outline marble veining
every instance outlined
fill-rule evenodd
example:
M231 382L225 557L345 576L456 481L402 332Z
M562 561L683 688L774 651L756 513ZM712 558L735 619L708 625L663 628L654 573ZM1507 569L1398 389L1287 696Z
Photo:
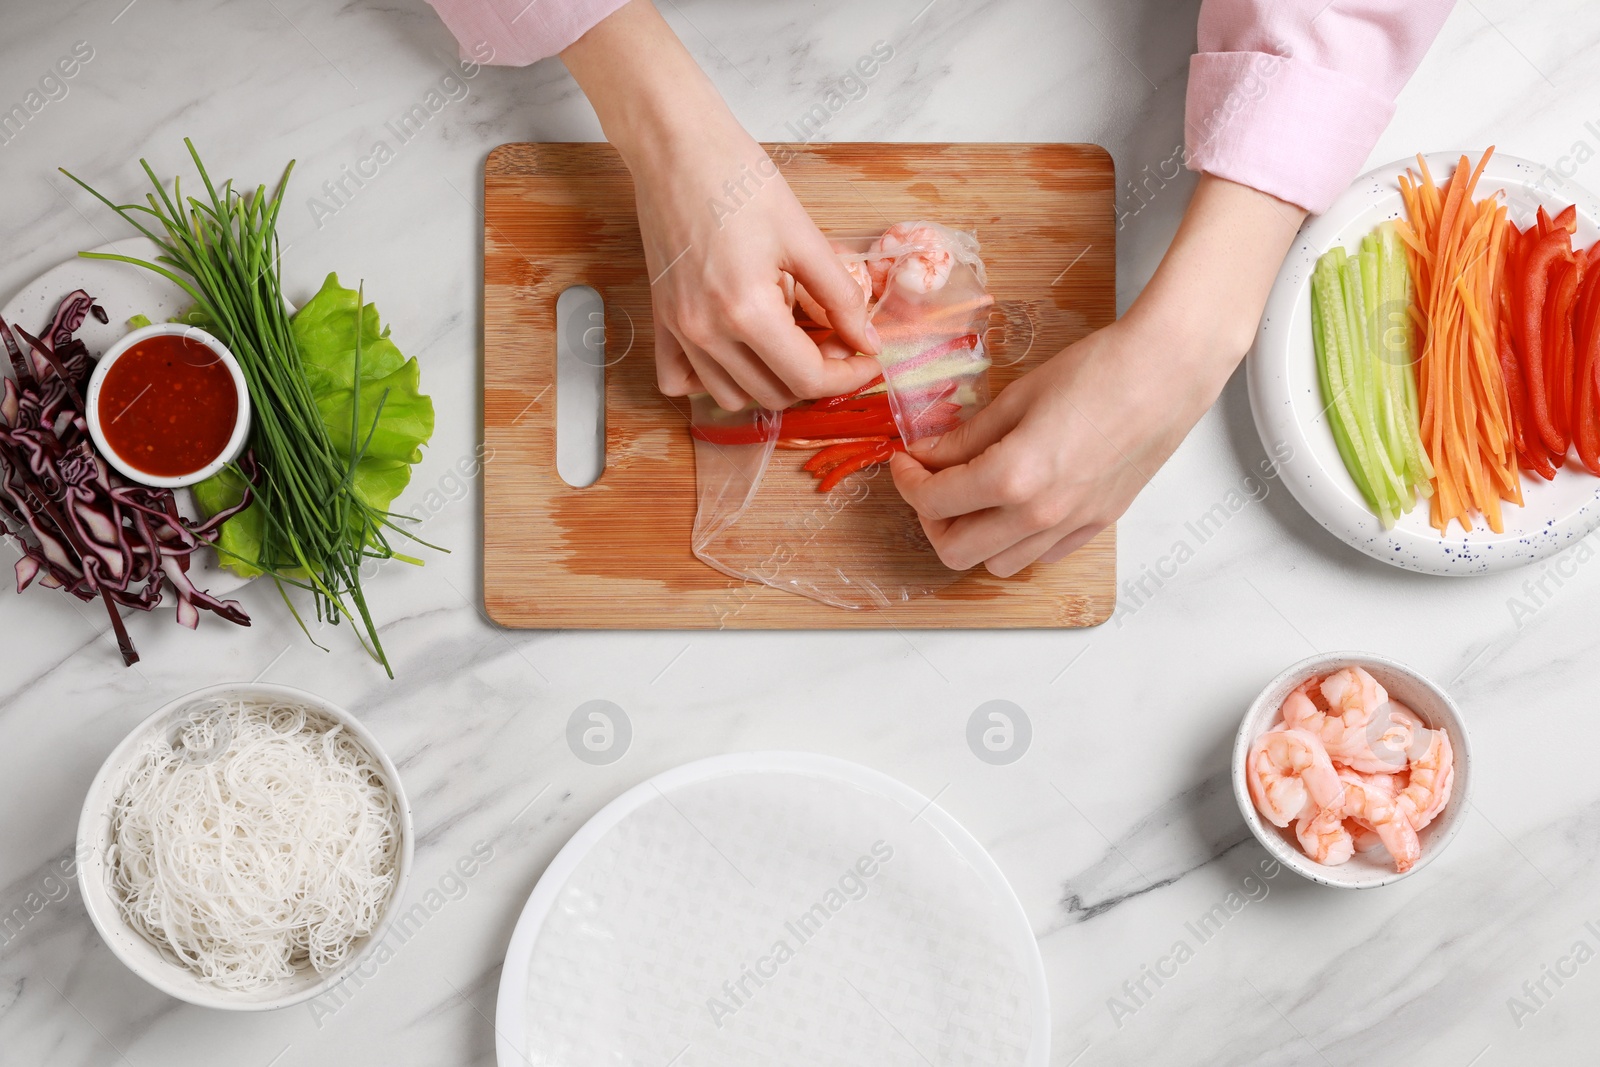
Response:
M656 772L718 752L803 748L869 764L934 797L988 847L1018 893L1046 960L1058 1065L1521 1064L1592 1061L1600 962L1571 963L1577 942L1600 950L1600 783L1593 695L1600 566L1535 567L1452 581L1400 572L1337 542L1274 480L1166 578L1154 566L1264 459L1239 375L1119 528L1123 610L1097 631L1004 633L511 633L492 628L477 605L480 499L447 478L478 443L481 160L503 141L597 138L595 117L559 64L482 71L332 214L310 203L453 67L456 46L422 0L182 4L158 0L5 1L0 48L0 107L19 101L80 40L95 56L1 151L0 296L121 230L54 169L65 165L103 190L142 193L136 158L172 174L191 135L216 171L263 181L298 159L283 227L290 297L304 300L330 270L364 282L439 406L439 429L404 504L442 486L428 535L453 550L418 569L392 564L369 587L399 679L387 683L341 630L318 634L335 652L311 648L265 587L242 593L255 625L180 631L166 618L131 621L144 662L121 670L102 617L49 593L0 597L0 1064L69 1066L237 1063L246 1067L494 1063L494 998L506 941L535 880L572 832L611 799ZM360 714L399 764L416 812L418 893L482 841L495 856L410 944L334 1009L225 1017L176 1003L145 987L108 953L66 878L82 796L104 756L149 710L195 687L256 676L313 689ZM818 131L820 139L1083 140L1106 144L1125 183L1157 170L1181 142L1185 63L1194 43L1194 0L895 0L879 4L660 0L663 11L757 137L775 139L879 39L896 50L869 88ZM1370 893L1340 892L1265 871L1227 790L1228 757L1239 717L1262 684L1293 659L1339 647L1383 651L1437 678L1464 708L1476 751L1474 812L1450 850L1419 876ZM1599 189L1600 8L1581 1L1474 0L1454 11L1369 162L1486 145L1550 164L1590 145L1572 180ZM1119 189L1119 301L1126 307L1159 261L1192 180ZM1030 751L1007 767L977 761L964 740L968 716L992 698L1016 702L1034 725ZM616 702L633 722L632 748L607 767L580 762L564 741L568 715L597 697Z

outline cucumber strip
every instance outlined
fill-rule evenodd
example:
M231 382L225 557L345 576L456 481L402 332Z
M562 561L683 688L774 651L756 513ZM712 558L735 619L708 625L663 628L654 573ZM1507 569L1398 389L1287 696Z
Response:
M1317 296L1320 302L1323 325L1328 335L1329 349L1328 367L1331 402L1338 421L1347 435L1355 463L1350 472L1367 498L1369 506L1383 520L1386 510L1373 476L1373 470L1356 412L1357 399L1351 378L1352 365L1348 324L1343 301L1340 263L1345 259L1343 248L1336 248L1318 264L1321 282Z
M1311 280L1313 346L1328 423L1341 459L1366 503L1386 530L1433 492L1434 471L1421 436L1414 330L1408 313L1415 294L1406 250L1393 221L1384 223L1363 238L1353 256L1342 247L1332 248L1317 261Z
M1314 348L1326 419L1345 468L1351 475L1369 508L1376 510L1371 490L1360 467L1347 432L1335 404L1336 395L1330 381L1330 350L1337 350L1321 311L1321 290L1327 283L1319 270L1312 277L1312 327Z
M1394 359L1385 344L1383 318L1387 311L1388 294L1384 291L1377 238L1370 233L1363 241L1355 266L1360 270L1363 301L1363 325L1368 357L1378 389L1377 427L1391 467L1397 474L1397 490L1402 496L1410 482L1397 402L1400 397Z
M1397 520L1399 504L1399 478L1393 469L1377 428L1378 387L1365 341L1366 333L1363 322L1364 299L1361 290L1361 275L1357 265L1346 257L1340 266L1343 298L1343 329L1340 334L1341 354L1349 369L1348 378L1356 387L1355 409L1364 443L1370 481L1378 499L1380 520L1387 530Z
M1434 471L1420 436L1420 416L1417 386L1417 359L1415 350L1414 329L1408 314L1414 298L1414 290L1405 249L1394 222L1390 220L1379 227L1379 242L1383 253L1382 260L1391 306L1398 309L1399 323L1392 328L1395 339L1395 359L1401 387L1401 422L1411 479L1424 497L1432 496Z

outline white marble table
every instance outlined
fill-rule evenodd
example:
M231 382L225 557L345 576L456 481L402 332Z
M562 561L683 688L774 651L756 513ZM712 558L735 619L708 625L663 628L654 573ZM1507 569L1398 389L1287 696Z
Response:
M1186 540L1193 554L1172 577L1126 585L1123 615L1097 630L1053 633L506 633L488 624L477 605L479 498L449 474L479 439L480 164L496 143L598 137L593 115L560 65L482 71L335 212L308 205L451 70L455 45L422 0L336 6L294 0L198 5L149 0L46 4L2 0L0 107L18 102L81 40L93 55L0 151L0 294L119 231L54 171L65 164L104 189L139 192L138 155L172 174L191 135L216 170L257 181L299 159L286 232L291 296L309 296L329 269L365 282L439 405L439 429L411 493L442 490L429 533L456 551L418 570L390 567L371 590L400 679L391 684L337 633L329 655L310 647L267 589L245 594L256 625L180 631L166 617L132 622L144 662L122 670L102 617L38 590L0 600L0 923L0 1064L488 1065L500 960L517 915L539 873L578 825L628 786L689 759L740 749L803 748L868 763L937 798L991 850L1023 901L1047 963L1059 1064L1511 1064L1591 1062L1600 978L1600 787L1595 645L1600 569L1579 563L1473 580L1434 580L1390 570L1328 539L1277 485L1252 478L1261 454L1239 378L1122 522L1118 555L1125 584L1152 573ZM123 733L158 704L201 685L258 676L311 688L360 713L403 769L420 834L412 894L423 894L481 841L494 855L390 962L338 1007L239 1017L187 1007L146 988L101 945L73 889L60 880L89 778ZM1160 169L1176 149L1197 5L1107 0L903 0L875 5L662 0L666 14L756 135L775 140L876 40L896 50L868 93L827 122L822 138L1095 141L1111 147L1122 180ZM1474 813L1451 850L1421 875L1375 893L1332 892L1283 873L1267 881L1226 786L1226 757L1242 708L1268 676L1314 649L1380 649L1449 683L1470 716L1478 766ZM1468 0L1453 13L1372 160L1485 143L1552 164L1567 156L1579 182L1600 186L1600 7ZM1119 284L1124 307L1157 263L1192 182L1186 174L1140 199L1123 189ZM563 740L568 714L591 698L617 702L633 723L632 749L609 767L580 763ZM991 698L1016 702L1033 721L1031 750L1009 767L980 763L964 741L968 715ZM1202 543L1186 525L1237 489L1254 498ZM1188 927L1232 894L1238 907L1203 943ZM1180 966L1161 962L1182 939L1192 950Z

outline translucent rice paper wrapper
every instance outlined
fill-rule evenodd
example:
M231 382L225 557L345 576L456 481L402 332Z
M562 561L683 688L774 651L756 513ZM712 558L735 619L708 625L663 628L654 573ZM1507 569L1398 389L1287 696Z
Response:
M799 448L784 447L781 413L757 409L728 413L704 395L692 399L692 422L721 440L695 439L698 504L691 545L697 557L721 572L847 609L882 607L936 593L962 577L939 561L915 513L895 489L886 461L848 476L826 494L803 464L827 439ZM964 421L988 402L988 359L982 339L992 303L974 235L919 221L894 227L885 235L833 240L845 264L870 272L875 286L871 315L884 346L880 356L890 409L901 437L910 443L938 436ZM723 620L734 617L745 601L731 596Z
M539 1067L592 1067L599 1064L674 1064L678 1067L925 1067L929 1063L1027 1067L1047 1061L1036 1040L1039 993L1030 975L1031 938L1007 917L1012 908L927 817L883 795L829 778L766 771L730 775L673 788L636 808L597 840L562 884L532 947L522 1012L527 1043L516 1052Z
M876 293L880 274L885 278L871 316L883 344L879 356L897 426L908 443L939 436L989 403L988 371L990 364L982 337L993 300L986 290L986 275L976 236L928 222L915 222L892 228L879 243L899 253L894 259L868 259ZM907 234L898 240L890 239L903 226Z

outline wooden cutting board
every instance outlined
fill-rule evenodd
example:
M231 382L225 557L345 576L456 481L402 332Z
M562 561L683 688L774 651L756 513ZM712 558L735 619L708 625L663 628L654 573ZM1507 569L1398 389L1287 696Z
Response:
M1089 626L1107 620L1115 605L1115 540L1111 529L1063 561L1001 580L978 568L935 595L879 609L847 610L727 577L696 559L688 546L696 505L694 460L684 401L664 399L655 389L649 289L629 174L608 144L507 144L492 151L485 166L484 360L484 602L493 620L513 628L992 628ZM989 346L999 352L990 378L996 388L1112 319L1115 313L1114 173L1108 153L1088 144L854 144L767 145L799 199L825 233L872 233L898 221L926 218L978 233L993 295L1008 316ZM606 467L594 485L573 489L557 475L555 461L555 319L557 298L568 286L592 285L604 298L608 362L625 342L629 354L606 369Z

